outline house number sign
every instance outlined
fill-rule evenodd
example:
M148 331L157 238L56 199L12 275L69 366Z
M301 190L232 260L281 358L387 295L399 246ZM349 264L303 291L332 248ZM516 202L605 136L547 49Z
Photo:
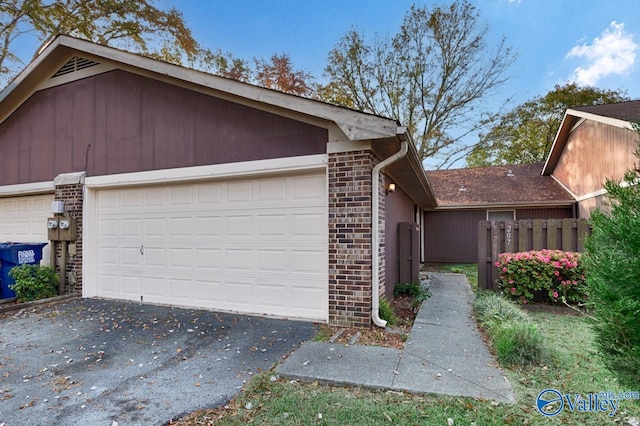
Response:
M511 244L512 236L512 225L510 224L508 224L505 229L506 244L509 245Z

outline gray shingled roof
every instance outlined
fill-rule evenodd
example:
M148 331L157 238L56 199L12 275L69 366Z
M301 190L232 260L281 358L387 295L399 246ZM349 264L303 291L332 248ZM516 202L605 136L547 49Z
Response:
M640 122L640 100L633 101L621 102L610 104L575 107L571 109L588 113L630 122Z
M448 206L499 205L548 204L567 205L576 200L551 177L541 175L543 163L497 166L431 171L427 171L427 176L439 206L444 207Z

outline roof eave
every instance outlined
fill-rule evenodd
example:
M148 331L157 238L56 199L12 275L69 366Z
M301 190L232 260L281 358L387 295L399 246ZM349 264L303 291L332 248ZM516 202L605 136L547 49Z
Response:
M39 83L50 76L75 54L88 55L91 60L107 61L119 64L126 70L145 75L154 75L163 79L167 78L204 87L210 90L262 104L304 114L332 122L342 131L348 140L371 140L383 138L392 138L396 136L397 122L391 119L348 109L310 99L304 98L214 75L181 66L160 61L117 49L64 35L59 35L0 93L0 102L7 106L0 117L0 123L4 120L34 93Z
M538 208L561 207L569 207L575 204L576 200L551 200L547 201L535 201L513 202L491 203L447 204L439 203L435 210L449 210L472 209L489 209L494 208L498 209L519 208Z

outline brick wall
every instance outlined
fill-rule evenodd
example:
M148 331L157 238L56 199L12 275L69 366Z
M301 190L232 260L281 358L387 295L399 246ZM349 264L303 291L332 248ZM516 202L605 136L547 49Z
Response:
M82 250L83 210L83 183L70 184L56 185L55 190L55 200L63 201L65 206L65 215L76 218L77 230L77 240L67 243L66 284L64 291L65 294L76 292L81 294L82 290ZM60 273L60 268L62 264L62 246L63 242L56 243L56 262L55 269Z
M330 154L328 167L329 253L329 320L331 324L348 327L368 327L371 322L371 293L372 271L371 257L372 233L371 197L372 191L372 171L376 161L372 151L359 151L355 152ZM384 244L380 244L382 256L380 275L384 277ZM381 212L382 231L384 224L384 208ZM380 200L384 200L384 185L382 185L382 196ZM384 288L384 278L381 286Z

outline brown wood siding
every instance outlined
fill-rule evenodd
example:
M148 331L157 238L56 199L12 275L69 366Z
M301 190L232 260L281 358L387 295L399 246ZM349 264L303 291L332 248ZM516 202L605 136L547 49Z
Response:
M552 219L573 218L573 211L572 207L564 207L562 208L542 208L520 209L516 209L516 220L535 219Z
M451 210L449 211L425 212L424 236L425 242L425 262L454 263L477 263L478 229L478 221L486 220L487 210ZM561 208L544 208L516 209L516 219L548 219L571 218L573 214L572 207Z
M636 159L634 155L638 135L633 131L587 120L572 132L569 137L557 164L552 174L557 179L578 197L601 190L607 178L616 179L621 179L625 171L633 167Z
M396 191L386 195L385 204L385 293L388 298L392 298L395 284L398 282L399 271L398 258L398 223L403 222L415 223L414 203L398 186ZM387 183L392 182L387 178Z
M425 212L424 234L425 244L425 262L460 263L475 263L477 259L477 246L478 238L477 225L479 221L486 219L486 210L453 210L445 211Z
M0 185L52 180L59 173L86 171L88 176L215 164L325 153L328 131L322 128L133 74L118 70L37 92L0 125Z

